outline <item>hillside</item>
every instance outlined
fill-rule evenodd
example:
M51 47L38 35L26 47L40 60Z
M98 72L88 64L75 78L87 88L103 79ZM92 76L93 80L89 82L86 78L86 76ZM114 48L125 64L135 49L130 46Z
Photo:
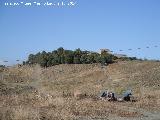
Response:
M12 119L15 120L19 119L24 120L28 119L31 120L72 120L70 119L79 120L86 120L93 119L99 120L103 119L108 120L123 120L127 118L129 120L139 119L150 120L158 120L160 117L160 85L160 62L144 61L123 61L115 63L103 67L99 64L64 64L58 65L51 67L46 68L42 68L38 65L27 66L16 66L4 69L0 71L0 115L0 119L4 120L8 119L8 120ZM132 89L133 93L137 100L136 102L126 102L124 103L103 101L96 98L101 91L107 89L114 91L117 95L121 95L124 91L128 89ZM78 97L75 95L80 95Z

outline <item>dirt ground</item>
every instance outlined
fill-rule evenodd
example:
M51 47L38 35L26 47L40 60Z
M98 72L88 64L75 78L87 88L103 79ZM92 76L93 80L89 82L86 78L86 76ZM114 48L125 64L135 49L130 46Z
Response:
M146 61L122 61L106 66L102 66L99 64L69 64L59 65L47 68L42 68L38 65L28 66L16 66L4 69L0 71L0 120L160 120L160 62ZM117 96L122 95L126 89L131 89L136 100L136 102L110 102L103 100L98 99L99 93L104 90L109 90L115 92Z

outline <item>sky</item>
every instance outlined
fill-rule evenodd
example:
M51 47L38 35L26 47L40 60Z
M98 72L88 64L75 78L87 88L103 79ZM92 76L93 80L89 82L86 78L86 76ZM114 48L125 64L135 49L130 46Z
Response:
M156 59L160 59L160 55L158 51L160 51L160 0L33 0L1 0L0 3L0 64L4 64L3 61L7 60L9 65L15 64L17 59L21 61L27 60L28 55L32 53L34 54L44 50L49 52L54 50L60 47L67 49L74 50L77 48L81 48L83 50L87 50L94 51L98 52L100 48L106 48L112 50L114 53L125 54L129 56L134 56L139 58ZM5 3L19 3L21 2L26 3L31 2L33 6L25 6L23 3L18 6L5 5ZM72 2L77 3L73 6L57 6L57 2L63 2L66 4ZM55 3L55 6L44 6L44 3L48 1L51 3ZM37 6L32 2L37 2L41 3L41 6ZM136 48L142 48L139 50ZM145 47L149 46L149 48Z

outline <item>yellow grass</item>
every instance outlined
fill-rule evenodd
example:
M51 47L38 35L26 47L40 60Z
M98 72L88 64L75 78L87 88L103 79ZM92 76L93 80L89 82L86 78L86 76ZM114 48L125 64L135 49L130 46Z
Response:
M98 118L102 118L106 119L111 116L124 117L132 118L130 117L141 117L144 115L140 112L130 110L130 106L139 109L159 111L160 105L160 87L157 85L160 85L160 62L143 62L135 61L129 62L121 62L115 63L103 68L99 64L83 65L59 65L44 69L37 65L33 66L23 66L19 67L17 66L1 71L0 74L0 117L1 120L41 120L45 119L50 120L73 120L81 118ZM126 89L132 89L135 97L137 98L137 102L133 103L129 102L127 103L109 102L98 99L98 95L101 91L107 89L112 90L118 94L122 94Z

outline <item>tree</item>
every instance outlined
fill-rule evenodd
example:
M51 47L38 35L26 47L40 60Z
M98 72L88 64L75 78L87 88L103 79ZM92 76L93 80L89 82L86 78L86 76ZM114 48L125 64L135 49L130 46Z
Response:
M82 55L82 52L80 48L79 48L74 51L74 55L76 56L79 55L77 56Z
M48 57L47 53L44 51L43 50L39 58L40 62L39 60L40 63L39 64L43 67L47 67Z
M81 63L80 59L82 55L82 50L81 52L80 48L79 48L75 50L74 53L74 58L73 62L76 64L80 64Z
M26 62L24 61L23 60L22 65L26 65Z
M100 57L101 64L112 63L113 61L113 55L109 54L107 51L103 51L101 54L101 59Z
M65 62L65 57L66 56L62 55L60 57L60 64L64 64Z
M36 63L35 59L35 55L31 54L30 54L28 58L28 63L32 64Z
M73 51L69 50L65 50L65 56L64 54L65 59L65 63L68 64L73 64L74 55Z
M86 64L87 63L87 59L88 55L87 54L83 54L80 59L80 61L82 64Z
M73 63L76 64L80 64L81 63L80 58L79 56L74 56L74 58Z
M92 62L96 63L100 63L100 61L101 57L99 53L93 53L94 59L94 61Z
M57 49L57 52L59 56L63 55L64 51L63 47L61 47Z

